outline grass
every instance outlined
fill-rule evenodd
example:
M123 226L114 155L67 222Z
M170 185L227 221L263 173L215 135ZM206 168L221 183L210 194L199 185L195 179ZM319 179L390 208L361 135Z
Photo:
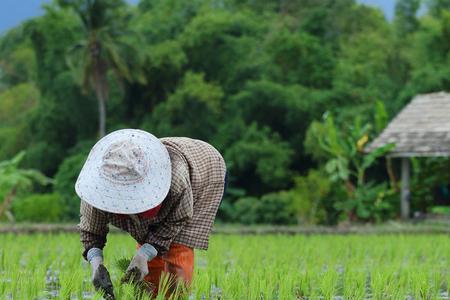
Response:
M189 299L447 299L450 281L450 238L446 235L348 235L344 236L332 235L289 236L281 235L255 236L213 235L209 251L196 251L194 280ZM101 295L95 294L90 282L90 266L80 257L81 247L77 234L43 235L7 235L0 235L0 299L48 299L53 297L59 299L101 299ZM122 272L117 261L125 257L132 257L136 244L126 235L113 234L109 236L105 254L105 263L111 274L117 298L122 300L135 299L133 286L119 284Z

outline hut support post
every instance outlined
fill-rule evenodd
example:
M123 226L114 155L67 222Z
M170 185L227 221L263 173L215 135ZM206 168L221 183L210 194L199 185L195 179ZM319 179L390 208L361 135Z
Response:
M405 157L403 159L402 157L401 170L401 215L402 219L408 219L410 215L410 162L409 158Z

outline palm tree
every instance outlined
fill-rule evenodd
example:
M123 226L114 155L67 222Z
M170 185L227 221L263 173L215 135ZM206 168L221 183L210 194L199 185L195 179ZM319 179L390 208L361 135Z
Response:
M0 195L3 195L3 200L0 204L0 219L4 214L11 221L15 220L10 210L11 205L14 199L19 192L30 190L35 182L39 184L44 185L51 183L51 180L40 172L36 170L24 169L18 167L26 152L22 151L16 155L13 159L0 162Z
M99 137L105 136L106 106L109 96L108 71L112 70L115 76L119 81L123 79L130 81L135 79L141 82L145 82L144 78L136 68L131 72L130 62L135 62L140 56L130 39L134 35L126 30L127 26L126 3L122 0L57 0L61 7L72 9L80 18L84 34L84 38L68 50L68 64L74 69L81 68L82 75L80 76L82 88L85 95L90 88L94 91L98 102L99 120Z

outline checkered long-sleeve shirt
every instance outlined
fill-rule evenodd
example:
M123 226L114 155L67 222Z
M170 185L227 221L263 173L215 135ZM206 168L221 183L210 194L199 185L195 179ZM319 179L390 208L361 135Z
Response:
M217 150L205 142L188 138L161 138L162 143L166 146L170 156L172 168L172 180L170 190L159 211L157 216L153 218L145 218L138 215L130 216L111 213L100 210L81 200L79 231L80 229L80 238L84 248L83 256L85 257L88 250L94 247L101 249L105 246L109 223L127 232L140 244L150 243L158 250L159 254L164 254L173 242L182 244L192 248L207 249L209 237L215 217L223 195L226 169L223 158Z

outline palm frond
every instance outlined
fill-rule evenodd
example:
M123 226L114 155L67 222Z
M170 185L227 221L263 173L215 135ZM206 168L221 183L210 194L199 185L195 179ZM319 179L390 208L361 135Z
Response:
M119 53L118 48L112 43L108 43L104 45L107 50L111 65L115 68L114 69L118 70L119 74L116 74L122 77L124 77L126 80L131 81L132 79L131 73L127 64L122 58Z

